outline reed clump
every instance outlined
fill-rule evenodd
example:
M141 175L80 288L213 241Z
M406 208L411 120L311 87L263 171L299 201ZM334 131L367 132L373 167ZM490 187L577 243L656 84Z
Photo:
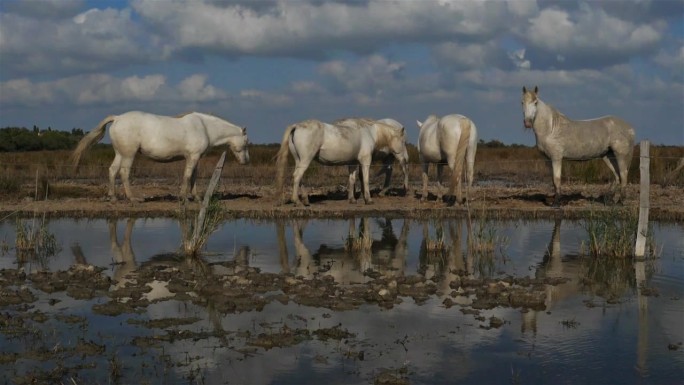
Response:
M191 256L198 256L211 235L217 230L224 217L224 210L217 196L213 194L206 208L206 213L202 224L198 215L191 219L189 219L184 206L181 207L181 212L182 220L190 221L190 225L186 235L183 239L183 250L186 255Z
M371 249L373 241L372 236L368 236L362 233L357 236L353 235L348 238L345 243L344 247L346 252L352 252L367 251Z
M633 210L615 208L607 211L592 211L582 222L582 226L586 232L588 239L582 243L581 252L585 255L596 257L627 258L633 257L638 225L638 214ZM651 247L647 247L652 254L655 250L652 239L649 235L647 243ZM653 232L649 228L648 235Z
M34 218L29 222L19 218L15 222L15 249L20 259L43 259L54 255L59 252L60 248L54 234L49 231L45 217L39 220Z

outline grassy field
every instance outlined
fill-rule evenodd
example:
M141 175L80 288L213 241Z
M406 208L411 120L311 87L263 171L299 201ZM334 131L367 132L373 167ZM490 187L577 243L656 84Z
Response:
M106 184L108 179L108 169L114 156L113 150L110 145L98 144L85 154L78 172L74 172L69 161L70 151L0 152L0 196L17 197L35 194L35 186L39 185L39 196L43 186L71 181L87 181L96 184ZM521 185L541 183L551 184L550 162L534 147L509 146L497 147L479 146L477 154L475 168L475 182L492 181ZM278 149L276 144L264 145L251 145L250 150L251 165L238 166L230 153L222 177L234 183L263 186L272 185L275 179L275 164L274 157ZM684 158L684 146L652 146L651 151L651 179L654 184L684 186L684 172L672 173L680 159ZM140 155L135 162L132 172L132 183L145 183L164 180L168 183L180 183L184 166L184 161L164 163L152 161ZM563 183L608 183L613 177L601 159L581 162L565 161L563 165ZM313 163L305 175L304 183L310 186L346 185L347 167L328 167ZM223 149L215 149L200 160L199 179L209 178ZM421 184L421 169L416 148L409 144L410 170L410 180L413 187ZM639 176L639 149L637 145L629 174L629 183L637 183ZM50 195L71 196L62 186L63 191L52 190ZM399 186L401 173L395 168L393 183ZM435 169L430 167L431 183L436 175ZM376 173L381 166L377 162L372 169ZM290 168L294 164L290 158Z

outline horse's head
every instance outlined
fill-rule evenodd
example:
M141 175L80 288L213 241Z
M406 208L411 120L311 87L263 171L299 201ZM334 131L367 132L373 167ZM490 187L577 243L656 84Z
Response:
M388 127L391 134L389 136L389 148L392 153L398 161L402 164L408 162L408 153L406 147L405 129L403 126L399 127L389 125L385 125Z
M233 136L229 142L229 147L233 153L239 164L243 165L249 163L250 159L249 158L248 146L249 142L248 137L246 133L246 127L242 127L240 135Z
M533 127L533 123L535 119L537 114L538 94L538 88L539 87L535 86L534 90L530 91L523 87L522 92L523 90L522 101L521 100L524 118L524 126L529 129Z

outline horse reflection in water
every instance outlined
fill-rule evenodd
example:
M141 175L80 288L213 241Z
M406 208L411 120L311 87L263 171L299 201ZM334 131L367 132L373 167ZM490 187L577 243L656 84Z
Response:
M293 237L293 244L296 255L294 269L290 268L285 237L285 222L277 222L277 231L281 256L281 265L284 272L298 276L311 277L317 274L332 276L337 283L344 284L362 283L371 280L369 276L372 272L381 274L385 276L394 276L403 274L407 250L407 241L409 226L408 221L404 221L399 237L394 234L392 223L389 219L375 221L382 230L381 239L373 239L371 228L371 219L362 217L357 228L355 219L350 219L348 234L343 247L330 247L324 244L320 245L314 254L306 245L303 236L307 224L307 220L296 220L292 221Z
M125 232L120 242L116 219L109 219L108 224L110 247L113 261L112 290L124 288L128 283L134 281L138 270L154 266L173 267L180 269L191 269L205 275L219 274L233 274L238 273L248 268L251 250L248 246L243 246L236 250L232 261L225 263L208 263L201 257L189 257L179 252L164 253L155 255L140 264L137 263L135 254L132 247L132 233L135 226L136 219L130 217L126 222ZM166 288L168 282L162 282L154 281L150 286L153 291L146 293L145 298L151 301L162 299L171 295ZM73 244L71 248L76 264L89 264L79 244ZM179 224L181 232L182 241L186 241L192 236L191 227L187 220L180 220Z
M110 246L114 263L113 279L115 282L115 288L124 287L128 280L128 276L135 271L137 265L131 243L131 238L136 219L130 217L126 223L126 228L121 244L118 240L117 229L117 221L114 219L109 219L108 224L110 239Z
M582 294L588 294L599 297L607 303L619 302L619 298L625 295L632 290L636 290L639 302L640 318L640 324L644 321L642 317L646 315L646 297L641 294L641 290L647 278L644 260L634 262L627 258L596 257L588 256L584 257L578 254L563 254L561 250L561 220L556 218L551 235L551 240L542 260L535 270L535 279L547 279L551 284L545 285L544 309L532 309L523 313L522 332L530 331L536 334L537 328L537 322L539 315L553 310L558 304Z
M606 256L598 257L589 256L584 258L578 255L567 254L563 255L561 248L561 239L560 234L562 219L557 219L554 224L550 243L542 261L537 268L535 274L535 278L564 278L565 282L553 285L546 284L545 308L541 310L530 310L522 314L521 331L524 333L530 331L536 335L539 314L543 315L552 310L564 301L583 294L601 297L607 304L619 302L619 298L632 290L636 292L638 312L638 331L636 349L636 369L645 375L649 371L647 366L649 346L648 295L643 292L649 278L647 272L653 270L647 266L648 261L640 260L633 261L627 258L614 258ZM587 304L592 304L594 300L592 299Z

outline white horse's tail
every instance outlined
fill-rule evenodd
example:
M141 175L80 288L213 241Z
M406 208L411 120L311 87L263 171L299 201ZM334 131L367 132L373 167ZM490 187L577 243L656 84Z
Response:
M293 130L298 126L295 124L287 127L283 136L280 148L276 156L276 166L277 170L276 181L276 199L280 199L283 191L285 173L285 169L287 164L287 156L289 151L288 142Z
M104 119L92 130L81 139L76 148L73 152L71 158L72 164L74 168L74 172L78 170L79 163L82 156L84 152L94 144L98 142L104 137L106 125L112 122L116 119L116 115L110 115Z
M456 162L452 174L450 187L450 191L453 192L453 189L456 188L457 194L457 199L459 204L462 203L461 188L461 177L463 173L463 168L471 132L471 122L467 119L463 119L461 126L461 133L457 147L456 158Z

